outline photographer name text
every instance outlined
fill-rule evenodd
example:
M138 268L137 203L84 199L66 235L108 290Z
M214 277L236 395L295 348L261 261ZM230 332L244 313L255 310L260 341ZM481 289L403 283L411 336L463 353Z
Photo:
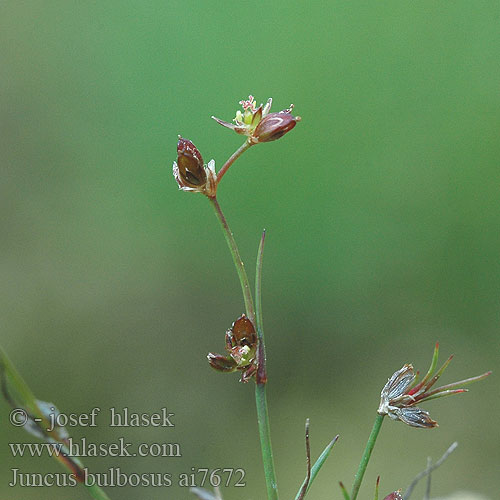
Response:
M167 408L162 408L156 412L152 413L143 413L132 411L127 407L119 409L113 407L110 408L106 422L109 427L160 427L164 428L175 427L175 423L172 420L176 414L169 412ZM47 417L48 423L47 432L51 432L60 427L97 427L100 421L105 417L100 407L95 407L87 413L59 413L53 406ZM22 426L28 422L28 415L24 413L22 409L16 409L11 412L10 418L13 425L18 426ZM39 424L43 419L35 419Z

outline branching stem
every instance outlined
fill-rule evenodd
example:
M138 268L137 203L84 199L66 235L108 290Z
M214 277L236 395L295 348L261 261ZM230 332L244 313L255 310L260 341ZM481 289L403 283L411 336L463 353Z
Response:
M256 381L255 396L261 446L268 496L269 499L278 500L278 491L272 450L270 424L268 414L266 390L267 377L266 362L266 356L264 336L261 295L263 255L265 239L266 234L264 230L260 241L257 258L255 284L256 316L257 331L259 340L257 362L258 360L258 369L256 377Z
M241 286L247 315L251 322L255 325L255 310L249 282L245 268L242 260L233 234L228 224L220 205L215 197L211 198L208 198L214 208L216 214L221 224L225 238L231 253Z
M243 294L247 316L252 322L256 326L259 340L257 381L255 388L256 408L265 477L268 496L268 500L278 500L278 491L273 458L270 431L266 393L265 350L260 303L260 291L263 243L264 239L261 240L257 265L257 275L256 279L257 295L259 302L259 316L256 316L254 304L247 274L233 234L228 224L220 205L215 197L209 199L214 208L216 215L220 222L237 271ZM245 142L231 157L219 172L218 181L229 167L251 144Z
M247 140L236 152L228 159L222 167L217 174L217 185L219 184L222 178L230 167L234 162L238 158L248 149L254 144Z

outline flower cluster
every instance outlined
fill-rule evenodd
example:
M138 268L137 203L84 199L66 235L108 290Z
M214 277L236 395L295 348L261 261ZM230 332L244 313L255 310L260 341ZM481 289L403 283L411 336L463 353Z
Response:
M239 101L244 111L238 110L234 119L234 123L227 122L213 116L213 119L223 126L248 137L248 141L253 144L273 141L278 139L294 128L296 124L301 118L292 116L293 104L287 109L274 113L270 113L270 109L272 104L272 98L269 98L265 105L256 106L256 102L253 96L250 94L248 100Z
M225 356L220 354L208 353L207 358L210 365L218 371L225 372L233 372L237 370L242 371L241 382L248 382L252 376L256 375L257 367L257 347L258 339L252 322L243 314L233 323L231 328L226 333L226 350L229 355Z
M247 141L238 151L229 158L217 174L214 159L205 166L201 154L191 141L180 136L177 145L177 160L173 165L173 174L181 190L201 193L210 198L215 198L217 187L222 177L234 161L249 147L258 143L275 141L294 128L300 117L294 117L291 113L293 106L277 113L269 113L273 99L269 98L265 106L261 104L257 109L255 99L250 94L249 99L240 101L243 111L237 111L234 124L223 121L212 116L218 123L240 134L247 136Z
M406 364L389 378L381 392L381 398L378 413L382 415L389 415L392 419L401 421L413 427L426 428L438 427L437 422L431 419L428 412L417 407L418 403L450 395L466 392L469 390L458 387L487 377L492 372L487 372L481 375L442 386L431 391L431 387L435 384L451 361L454 356L450 356L440 369L434 374L438 359L439 344L436 344L431 365L425 377L417 384L418 371L415 375L412 364Z

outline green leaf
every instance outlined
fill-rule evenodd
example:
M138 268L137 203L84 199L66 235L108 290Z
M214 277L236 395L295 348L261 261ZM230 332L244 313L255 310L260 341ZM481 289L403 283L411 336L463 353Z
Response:
M346 489L343 483L341 482L339 482L339 485L341 489L344 499L345 500L350 500L350 498L349 494Z
M330 453L333 446L337 441L339 437L338 434L326 447L317 460L311 469L311 475L309 483L307 487L306 495L310 488L310 487ZM296 496L294 500L298 500L301 491L306 481L305 479L300 487Z

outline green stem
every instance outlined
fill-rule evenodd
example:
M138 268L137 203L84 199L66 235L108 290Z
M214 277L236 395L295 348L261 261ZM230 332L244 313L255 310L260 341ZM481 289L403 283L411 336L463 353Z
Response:
M258 349L258 369L256 379L255 397L259 431L263 461L268 497L271 500L278 500L278 490L272 450L270 426L268 412L266 390L267 377L266 364L266 356L263 325L261 292L262 276L263 254L265 239L265 231L264 231L259 245L256 268L255 287L256 312L257 330L259 342Z
M255 392L256 402L257 417L266 483L268 495L268 500L278 500L277 484L276 479L272 451L270 433L270 427L267 407L266 388L265 379L261 381L259 377L259 368L258 366L257 380ZM220 222L236 268L240 282L243 294L247 316L252 322L256 326L259 338L259 349L258 358L265 359L265 350L264 345L261 319L256 319L255 309L247 274L234 237L220 206L216 198L214 197L209 199L213 206L216 214ZM259 249L258 270L258 274L256 278L256 285L260 288L260 273L262 257L263 241L261 241L261 245ZM260 300L260 289L256 297ZM250 146L242 149L245 145L243 144L241 153ZM259 314L261 314L260 302L259 304Z
M364 475L373 450L377 438L385 415L377 415L370 435L363 455L357 472L355 478L350 497L350 500L356 500L361 484Z
M229 168L234 162L240 156L248 149L254 144L247 140L234 154L230 157L222 167L217 174L217 186L222 178Z
M257 382L255 390L256 405L259 431L264 468L266 483L268 498L270 500L278 500L278 488L275 473L272 449L269 420L267 407L266 388L266 384L258 383Z
M266 361L266 354L264 338L264 333L262 309L262 296L261 292L262 288L262 278L263 256L266 233L264 229L260 242L257 257L255 281L255 294L256 316L256 324L259 343L258 350L258 361L257 384L266 384L267 380Z
M221 224L227 244L228 244L238 275L242 290L247 315L251 322L255 325L255 310L253 300L249 283L245 268L232 232L216 198L208 198L215 210L215 212Z
M0 365L3 365L3 368L5 375L9 380L16 391L23 401L26 410L31 414L36 414L37 418L39 416L43 417L43 415L39 415L40 412L34 395L25 381L15 367L1 346L0 347ZM49 424L49 422L47 421L43 423Z

